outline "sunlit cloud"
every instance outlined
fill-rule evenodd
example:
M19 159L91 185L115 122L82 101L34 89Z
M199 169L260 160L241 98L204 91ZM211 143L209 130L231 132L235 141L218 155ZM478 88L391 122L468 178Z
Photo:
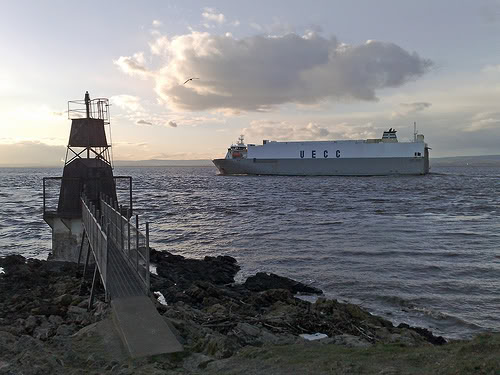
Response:
M121 95L117 95L110 98L111 103L128 112L132 112L145 111L140 101L140 97L129 95L123 94Z
M242 132L248 139L257 142L264 139L283 141L296 140L294 141L309 140L323 140L346 139L360 139L373 138L376 134L375 128L373 124L369 122L364 122L357 124L342 122L338 120L329 124L320 124L316 122L300 123L300 122L264 120L257 120L251 122L249 127L243 129Z
M180 111L226 110L231 111L268 111L279 105L287 103L312 104L324 101L349 100L372 101L377 100L377 91L384 88L400 86L425 74L432 65L430 60L420 58L415 52L411 53L392 43L372 41L356 46L339 43L335 37L327 39L311 31L303 36L291 33L281 36L271 37L260 35L239 39L234 38L231 34L221 35L193 31L189 34L172 37L159 36L150 45L152 54L159 56L164 63L160 69L148 71L146 67L140 64L144 59L143 55L127 58L121 57L122 70L130 75L142 74L154 78L156 94L173 110ZM183 84L186 77L199 76L199 80Z
M151 73L145 66L144 54L141 52L139 52L130 57L122 56L112 62L120 69L120 70L129 75L138 77L142 79L146 79L151 77Z
M225 22L225 18L224 14L220 13L219 13L213 8L206 7L205 9L204 7L204 11L202 14L203 19L207 21L212 22L219 24L223 24Z
M487 112L483 113L479 113L473 116L470 123L466 127L464 130L467 132L474 132L479 131L496 129L500 129L500 112Z

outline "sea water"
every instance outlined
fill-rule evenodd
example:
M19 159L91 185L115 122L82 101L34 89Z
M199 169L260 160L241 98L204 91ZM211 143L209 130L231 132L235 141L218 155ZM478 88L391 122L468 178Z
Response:
M194 258L224 254L235 257L241 266L238 281L260 271L277 273L321 288L329 298L355 303L398 324L403 322L428 328L448 338L464 338L485 330L500 331L500 168L434 167L431 174L424 176L348 177L219 176L214 167L139 167L114 169L116 175L132 175L135 213L151 223L151 247ZM30 257L45 258L50 251L51 229L42 219L42 177L61 175L61 169L0 168L0 256L15 253ZM46 204L57 204L57 187L46 191L54 198ZM119 195L125 205L128 192L120 182Z

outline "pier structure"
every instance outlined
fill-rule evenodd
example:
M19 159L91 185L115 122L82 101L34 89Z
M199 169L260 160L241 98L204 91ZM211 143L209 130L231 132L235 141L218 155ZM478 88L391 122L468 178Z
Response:
M80 262L86 252L85 268L83 273L82 286L84 281L91 255L95 261L95 265L89 302L89 309L92 305L97 283L101 283L104 288L107 301L111 303L113 318L116 328L125 347L132 358L168 353L181 352L183 348L162 317L157 311L150 297L149 223L145 223L145 233L139 230L139 217L135 215L135 220L112 199L102 194L99 200L100 209L83 194L81 200L83 224L83 234L78 258Z
M43 179L43 217L52 229L52 250L51 259L78 262L85 260L82 282L83 286L90 261L95 263L89 302L89 310L92 306L97 284L101 283L104 288L106 301L111 303L113 318L117 330L131 357L138 357L183 351L182 346L154 306L150 296L149 223L145 224L145 234L139 230L139 219L137 214L133 223L132 198L132 178L128 176L113 176L111 145L107 140L105 126L110 124L108 99L103 98L91 99L87 91L84 100L68 101L68 117L72 122L62 177L48 177ZM126 179L128 183L128 206L118 205L117 179ZM52 186L53 182L59 183L56 187ZM59 194L55 197L58 188Z

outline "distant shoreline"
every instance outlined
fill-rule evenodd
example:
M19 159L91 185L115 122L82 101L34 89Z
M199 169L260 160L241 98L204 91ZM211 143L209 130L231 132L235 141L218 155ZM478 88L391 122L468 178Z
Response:
M490 167L500 167L500 155L482 155L480 156L462 156L430 158L431 167ZM211 167L215 168L211 160L207 159L193 160L162 160L155 159L151 160L142 160L134 161L118 160L113 163L115 167ZM40 164L21 163L17 164L0 164L0 168L62 168L64 164Z

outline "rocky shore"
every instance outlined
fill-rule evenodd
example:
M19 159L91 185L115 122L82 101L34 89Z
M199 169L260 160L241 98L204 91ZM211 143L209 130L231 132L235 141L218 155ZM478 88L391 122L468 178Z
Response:
M289 373L299 369L311 373L365 373L355 366L344 366L342 354L336 355L337 365L324 369L314 361L325 361L330 353L345 349L351 353L369 353L384 348L403 348L417 353L428 350L438 353L443 348L453 348L441 337L436 337L429 330L402 325L395 327L390 321L372 315L358 306L325 299L319 289L271 273L258 273L240 284L233 282L239 267L234 258L226 256L206 257L202 260L188 259L177 255L151 250L151 260L156 266L156 274L151 274L151 289L157 308L185 348L183 353L132 360L127 355L115 331L102 289L98 289L96 301L91 310L87 310L89 289L86 283L81 290L81 269L71 263L26 259L19 255L0 258L0 265L4 272L0 276L0 374L98 374L229 373L258 374L272 369L274 373ZM307 352L310 358L290 369L291 364ZM301 299L297 294L319 296L314 303ZM280 360L295 352L289 362L280 364ZM483 370L498 365L487 362ZM403 372L377 372L378 373L419 373Z

